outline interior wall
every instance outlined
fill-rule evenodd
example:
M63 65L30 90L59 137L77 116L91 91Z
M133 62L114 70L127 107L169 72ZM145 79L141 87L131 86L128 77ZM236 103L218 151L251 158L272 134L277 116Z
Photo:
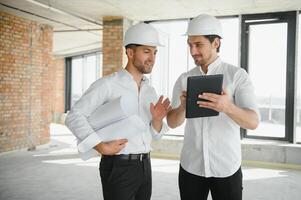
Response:
M55 81L54 88L54 98L52 114L53 118L52 121L56 123L64 123L64 119L65 115L64 116L65 108L65 59L63 58L54 58L53 61L53 66L55 71L54 76Z
M53 68L52 47L53 32L52 27L5 13L0 11L0 107L0 152L2 152L25 148L34 148L35 146L49 142L50 137L49 130L49 126L52 116L54 97L54 78L55 68Z

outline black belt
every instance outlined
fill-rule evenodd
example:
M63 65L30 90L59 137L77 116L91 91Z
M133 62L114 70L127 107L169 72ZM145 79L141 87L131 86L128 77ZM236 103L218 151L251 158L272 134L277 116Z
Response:
M102 155L102 158L106 159L110 159L125 160L137 160L141 161L145 159L149 159L150 157L150 153L143 153L139 154L128 154L112 155Z

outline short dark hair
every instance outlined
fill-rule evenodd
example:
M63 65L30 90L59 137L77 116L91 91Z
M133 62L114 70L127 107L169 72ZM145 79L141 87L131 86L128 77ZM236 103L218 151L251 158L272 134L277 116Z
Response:
M135 48L139 46L143 46L142 45L136 44L129 44L125 46L125 51L128 49L131 49L135 51ZM127 52L124 53L128 54L127 53Z
M206 37L210 42L211 43L216 39L214 38L219 38L219 41L221 38L221 37L217 35L206 35L203 37ZM217 49L217 53L218 52L220 51L221 41L220 40L219 46Z
M129 44L125 46L125 49L129 48L134 49L136 47L141 46L143 45L137 44Z

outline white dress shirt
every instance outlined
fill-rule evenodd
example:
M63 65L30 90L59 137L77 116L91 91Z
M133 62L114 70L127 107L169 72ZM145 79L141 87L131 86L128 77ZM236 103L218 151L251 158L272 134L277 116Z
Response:
M83 160L86 160L93 156L98 155L98 153L92 147L102 141L101 135L99 136L92 128L87 119L93 111L101 105L102 105L124 95L135 95L138 100L138 107L136 115L144 122L147 127L144 132L137 132L133 138L129 138L125 148L121 150L118 154L126 154L147 153L151 151L151 146L150 146L152 138L156 140L161 138L163 134L169 130L167 126L164 122L162 128L159 133L154 129L151 123L152 117L150 111L150 103L156 103L158 99L156 92L149 84L148 80L144 75L141 84L140 91L138 91L138 86L130 73L123 69L123 70L102 78L94 82L78 101L75 104L67 116L66 121L67 126L77 138L78 144L84 151L79 152ZM95 145L91 145L91 139L94 141Z
M183 148L181 154L181 166L190 173L205 177L227 177L233 175L239 168L241 164L240 128L238 124L234 122L231 118L224 113L220 113L218 116L186 119L186 122ZM232 102L237 106L241 108L247 108L253 110L258 114L258 109L255 102L255 98L253 86L247 73L244 69L222 62L219 56L214 62L209 65L207 75L214 74L224 74L223 87L228 93ZM187 83L187 77L190 76L205 75L200 66L195 68L181 75L176 82L173 90L172 107L177 108L180 104L180 96L182 91L186 91Z

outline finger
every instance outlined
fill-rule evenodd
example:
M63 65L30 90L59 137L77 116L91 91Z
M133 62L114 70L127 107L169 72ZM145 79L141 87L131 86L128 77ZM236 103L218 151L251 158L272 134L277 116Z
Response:
M119 145L114 147L112 150L113 151L112 154L114 155L118 153L124 148L125 148L126 145L124 143L123 145Z
M121 144L123 145L119 145L117 149L117 152L116 153L120 152L124 147L125 149L126 144Z
M185 97L187 96L187 92L186 91L182 91L182 96L186 96Z
M170 105L167 109L167 113L168 112L172 110L172 107Z
M152 103L150 103L150 112L153 113L154 111L154 104Z
M205 93L201 94L197 97L202 98L206 97L215 98L219 98L220 96L220 95L212 93Z
M167 109L169 108L171 104L169 100L165 105L164 103L164 108Z
M126 143L127 141L128 143L128 140L124 138L125 139L121 139L115 140L117 145L121 145Z
M200 107L210 108L213 109L214 108L214 104L210 102L198 101L197 102L197 103L199 106Z
M163 102L163 106L166 108L169 106L170 102L170 101L167 97Z
M162 104L163 96L164 95L161 95L157 103L158 105L158 103Z
M226 89L224 88L223 87L222 94L224 95L228 95L228 93Z
M218 100L218 99L210 96L204 95L200 95L202 96L198 96L202 99L203 99L213 102L217 102Z

